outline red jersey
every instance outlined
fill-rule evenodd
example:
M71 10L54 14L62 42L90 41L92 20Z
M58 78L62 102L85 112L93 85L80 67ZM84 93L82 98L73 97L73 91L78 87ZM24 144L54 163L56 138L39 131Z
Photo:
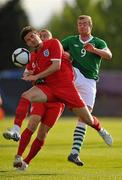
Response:
M84 107L85 105L82 99L79 95L76 89L73 81L74 79L74 72L70 60L64 58L64 51L62 46L60 42L56 39L52 39L45 41L42 48L40 48L37 52L33 53L32 54L31 58L30 65L28 65L28 68L33 68L27 70L34 70L34 74L37 74L44 71L45 70L52 64L52 61L59 60L61 60L61 66L59 70L58 70L54 73L44 78L44 82L46 83L35 85L39 88L47 95L48 101L58 101L62 102L71 108L76 107Z
M26 67L27 70L31 70L35 73L33 74L38 74L35 72L36 68L36 61L35 56L36 58L36 52L33 51L31 54L30 60L28 64L27 63Z
M52 63L52 61L59 60L61 60L61 66L60 70L57 71L47 77L44 78L46 83L51 84L49 83L53 84L52 83L56 85L57 83L57 85L60 83L64 83L69 81L73 81L74 77L74 74L70 60L66 59L63 57L64 51L62 46L60 42L56 39L51 39L44 42L43 43L43 47L41 48L36 52L36 51L31 54L31 58L30 62L27 66L28 71L29 70L33 69L35 74L39 73L47 69Z

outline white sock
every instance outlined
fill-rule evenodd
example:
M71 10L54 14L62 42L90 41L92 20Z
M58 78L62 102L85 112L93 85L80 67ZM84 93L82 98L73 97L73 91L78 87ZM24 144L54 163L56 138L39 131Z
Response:
M78 120L77 125L77 126L81 126L82 127L87 128L87 124Z
M12 130L17 132L20 133L20 127L19 126L15 124L12 129Z

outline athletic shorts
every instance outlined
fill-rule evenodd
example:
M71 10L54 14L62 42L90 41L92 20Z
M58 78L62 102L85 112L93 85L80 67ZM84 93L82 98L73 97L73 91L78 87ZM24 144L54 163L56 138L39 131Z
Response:
M47 96L48 100L48 102L52 101L56 101L61 102L68 106L70 109L75 108L81 108L85 106L85 103L78 92L74 84L74 82L66 82L59 84L59 83L54 85L52 84L47 86L46 84L41 85L40 83L40 85L36 85L36 87L40 88Z
M41 122L49 127L52 127L59 118L63 112L64 110L65 105L62 103L54 102L50 102L52 103L32 103L30 111L30 115L36 115L40 116L41 120Z
M96 81L93 79L89 79L84 76L77 68L74 68L75 72L75 82L74 82L77 89L81 96L85 102L87 106L89 106L93 109L95 101L96 95Z

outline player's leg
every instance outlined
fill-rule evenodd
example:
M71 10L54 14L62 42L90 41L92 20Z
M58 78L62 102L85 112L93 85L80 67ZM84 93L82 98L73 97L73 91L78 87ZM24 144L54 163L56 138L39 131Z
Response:
M25 163L28 164L29 164L32 159L33 159L43 146L44 145L47 134L50 128L50 127L46 125L41 123L40 127L39 128L38 133L36 138L33 142L31 146L29 154L27 156L24 160Z
M92 112L93 107L94 105L96 94L96 81L88 79L87 79L82 75L78 69L74 68L75 70L75 85L79 93L85 102L90 112ZM83 161L82 164L79 156L81 149L83 146L84 141L86 133L87 127L87 126L84 122L80 122L78 118L78 120L76 126L74 130L73 139L72 149L70 155L68 156L68 160L76 164L77 165L81 165L82 167Z
M93 118L91 114L88 109L88 108L85 104L85 103L81 97L76 90L75 86L72 85L74 84L68 84L68 87L66 87L62 89L60 89L56 87L57 88L55 92L58 97L58 93L60 97L60 99L61 99L65 100L66 104L72 109L75 114L79 117L79 121L82 122L83 122L95 129L99 132L100 132L101 126L101 125L98 119L97 118ZM106 136L110 139L109 144L110 146L112 143L112 136L111 138L110 134L106 133ZM70 94L66 93L68 92L68 89L70 89ZM104 139L105 141L105 138Z
M30 141L32 135L35 131L39 123L41 118L43 117L46 110L45 105L46 104L40 103L32 103L32 106L30 112L30 117L27 127L23 132L21 136L21 138L19 144L18 150L16 155L15 158L13 165L15 167L21 166L20 165L22 160L21 156L22 158L22 155Z
M20 138L20 130L22 123L26 116L28 112L30 105L31 101L34 102L32 101L42 102L46 102L48 97L46 94L46 91L48 94L48 89L45 87L42 88L42 90L39 88L35 86L33 87L27 91L23 93L21 97L17 107L14 121L14 125L12 129L9 129L3 133L4 138L9 139L7 140L13 139L14 141L18 141Z
M29 120L29 122L27 128L25 129L21 135L21 139L20 139L18 148L17 153L15 156L15 161L14 159L13 165L14 167L18 167L21 166L22 160L22 156L25 150L29 143L32 136L38 125L40 121L40 119L41 117L37 115L32 115Z
M44 145L46 136L50 128L50 127L46 125L41 123L40 127L39 128L37 136L33 142L31 146L30 150L28 154L24 160L22 160L22 157L20 161L22 163L15 163L17 164L13 166L17 168L20 170L25 170L28 166L30 162L37 154L41 149L43 146Z
M39 128L38 133L36 138L33 142L31 146L30 152L29 153L26 158L25 158L23 162L23 166L20 167L21 171L23 167L24 165L25 167L25 163L28 167L28 165L32 159L33 159L43 146L45 142L45 140L49 130L53 127L57 120L61 115L64 109L64 104L60 103L46 103L46 105L47 111L45 115L42 119L42 122Z
M77 76L75 84L78 90L78 91L85 102L90 112L92 112L94 106L96 95L96 81L92 79L88 79L83 76L78 70L77 72ZM98 129L97 129L100 135L104 140L106 144L111 145L112 145L112 139L108 132L104 129L102 127L100 123L98 125ZM96 124L98 121L97 117L93 116L93 118ZM82 123L81 126L79 127L82 127Z
M26 99L23 97L21 97L17 107L16 110L16 112L14 122L13 128L9 129L8 129L3 133L3 137L6 139L10 140L11 139L15 141L18 141L20 138L20 130L23 120L25 119L28 112L29 106L30 106L30 102Z
M73 108L73 112L78 116L80 117L79 121L84 122L88 125L97 130L99 134L103 139L106 143L107 144L110 146L112 145L112 138L110 134L103 128L102 127L100 121L95 117L91 115L87 107L83 107L85 108Z

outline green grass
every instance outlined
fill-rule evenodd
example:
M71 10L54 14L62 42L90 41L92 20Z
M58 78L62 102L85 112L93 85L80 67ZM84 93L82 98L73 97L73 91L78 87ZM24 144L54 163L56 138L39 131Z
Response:
M84 167L79 167L67 161L67 157L70 152L72 143L73 130L76 122L75 118L70 118L70 121L66 118L61 118L59 121L49 133L47 139L46 143L44 147L33 160L29 166L26 172L19 172L15 170L12 166L13 160L17 150L18 143L12 141L8 141L3 138L2 134L6 128L12 126L12 121L7 119L0 122L0 180L41 180L39 179L46 180L106 180L122 180L122 120L118 118L100 118L103 125L113 136L114 142L112 147L108 147L94 130L89 127L87 131L87 134L84 145L81 151L80 157L84 162ZM22 130L27 125L27 119L23 125ZM27 154L28 148L24 155ZM34 138L36 136L35 132Z

